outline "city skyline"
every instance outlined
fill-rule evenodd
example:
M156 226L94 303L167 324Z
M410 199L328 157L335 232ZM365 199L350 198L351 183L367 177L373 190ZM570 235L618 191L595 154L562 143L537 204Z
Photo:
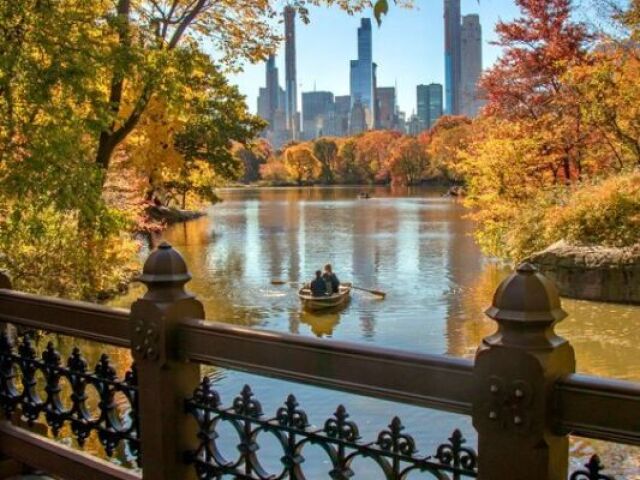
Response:
M379 65L377 71L377 86L397 86L396 99L399 108L409 116L416 111L415 85L435 83L445 84L443 1L417 2L417 9L409 10L394 7L380 28L373 22L372 34L374 47L372 60ZM317 90L330 91L337 97L350 94L350 61L357 57L357 44L354 34L361 25L362 17L371 17L371 12L365 11L359 16L349 16L337 9L313 8L311 12L311 25L305 25L297 20L297 48L298 101L301 106L300 92ZM512 0L487 0L479 4L470 0L462 0L461 16L479 12L483 36L482 53L485 68L489 67L499 55L500 49L488 43L495 39L494 25L498 18L509 19L517 13ZM245 71L232 77L232 82L238 85L242 93L247 96L247 102L251 111L256 112L256 98L260 87L264 86L264 63L245 67ZM285 70L284 42L276 55L276 62L280 72Z

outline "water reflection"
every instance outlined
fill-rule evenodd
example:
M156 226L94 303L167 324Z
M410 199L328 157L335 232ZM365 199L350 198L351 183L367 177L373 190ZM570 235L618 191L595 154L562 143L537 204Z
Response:
M310 327L312 333L318 337L332 337L334 330L340 322L340 312L322 312L320 313L303 311L299 317L299 321ZM293 333L299 333L297 332L292 332Z
M471 236L474 224L465 217L466 212L455 200L444 198L434 189L372 189L372 199L357 199L358 188L294 189L241 189L221 191L224 202L210 208L208 217L169 229L165 237L184 254L195 279L188 285L204 303L209 319L299 334L370 343L428 353L472 357L481 339L494 331L496 325L482 314L507 271L482 257ZM563 304L570 316L557 330L574 344L580 372L640 381L640 356L637 349L640 342L640 307L565 300ZM294 390L308 409L334 407L340 400L357 411L357 418L373 432L386 426L390 414L399 414L417 436L436 443L455 426L467 426L465 433L474 440L468 419L399 405L390 408L370 399L253 377L237 372L224 372L216 381L225 398L235 396L244 382L250 382L263 401L274 403L274 409L289 390ZM302 313L294 286L270 284L272 280L299 282L311 280L314 271L329 261L341 279L388 293L384 302L368 294L354 291L351 303L342 312L325 315ZM604 461L621 465L638 455L627 454L623 463L614 460L622 449L612 448ZM116 303L127 307L141 291L136 290ZM574 446L579 453L589 450L589 444L578 442ZM627 479L636 466L626 469Z
M482 314L497 285L509 271L483 259L471 236L474 227L459 204L431 189L372 189L372 199L358 199L358 188L292 188L288 189L239 189L222 191L223 203L211 207L208 217L172 227L165 235L185 256L194 277L189 286L204 303L209 318L225 322L298 333L369 342L416 351L471 357L483 337L493 331L495 325ZM564 307L572 315L557 328L576 346L579 371L640 381L640 359L635 348L640 342L640 307L565 300ZM388 294L383 302L365 293L354 291L351 304L336 317L320 320L301 312L295 286L270 284L272 280L299 282L311 279L314 271L327 262L331 262L341 279L361 286L383 290ZM135 288L131 294L118 300L119 305L128 306L141 290Z

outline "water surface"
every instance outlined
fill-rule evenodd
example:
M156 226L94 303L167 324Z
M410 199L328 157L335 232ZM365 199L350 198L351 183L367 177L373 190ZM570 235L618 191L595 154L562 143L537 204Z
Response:
M184 256L195 279L188 286L204 304L208 319L258 328L393 347L413 351L471 358L482 338L494 331L494 323L482 314L498 284L509 271L484 258L471 237L474 227L460 204L432 188L392 190L385 188L371 189L372 199L358 199L356 188L248 189L221 190L222 203L211 207L206 218L172 227L164 235ZM361 427L363 438L372 440L394 415L399 414L425 454L432 452L458 426L473 444L476 439L469 418L253 376L239 372L216 370L212 372L225 401L230 402L245 382L251 384L267 413L273 413L291 390L318 425L343 402ZM579 372L640 381L640 307L566 300L562 304L571 315L556 329L575 346ZM296 282L307 281L326 263L331 263L341 280L387 292L386 300L355 291L348 307L340 313L317 315L302 312L294 287L272 285L272 280ZM604 461L629 478L640 478L639 450L599 445ZM579 441L572 443L577 459L590 453L594 443ZM117 301L127 307L141 290L135 288L128 296ZM325 472L326 464L314 466L307 464L311 472ZM365 464L356 473L367 472L366 478L377 478ZM310 478L325 478L317 473Z

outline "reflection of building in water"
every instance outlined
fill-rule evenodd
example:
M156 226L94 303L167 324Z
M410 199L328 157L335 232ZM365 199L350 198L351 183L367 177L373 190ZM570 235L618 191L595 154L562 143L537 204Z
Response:
M258 215L261 237L260 241L263 246L262 250L263 260L263 267L272 279L285 279L285 273L284 263L285 259L288 255L287 246L284 241L285 229L283 222L286 217L287 204L282 201L281 195L277 195L277 192L273 190L259 190L259 199L261 206Z
M262 256L260 241L260 227L258 215L259 211L259 205L257 201L253 200L245 202L246 231L245 232L245 266L244 271L247 281L261 277L262 264L261 260Z
M363 336L364 337L369 339L374 337L375 334L376 320L375 316L373 312L361 312L359 319L360 319L360 323Z
M351 250L353 278L355 284L375 284L377 279L376 276L376 246L374 238L377 214L371 212L371 206L365 202L361 202L354 208L354 214L351 226L351 240L353 245Z

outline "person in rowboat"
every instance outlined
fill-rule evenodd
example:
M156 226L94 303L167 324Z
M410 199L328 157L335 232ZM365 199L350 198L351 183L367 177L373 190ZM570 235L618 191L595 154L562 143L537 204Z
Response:
M327 284L324 278L323 279L322 271L318 270L316 272L316 278L311 282L310 287L311 292L312 296L317 297L325 296L328 292L327 288Z
M325 264L323 278L326 283L326 289L329 294L334 294L339 292L340 283L338 277L333 273L331 264Z

